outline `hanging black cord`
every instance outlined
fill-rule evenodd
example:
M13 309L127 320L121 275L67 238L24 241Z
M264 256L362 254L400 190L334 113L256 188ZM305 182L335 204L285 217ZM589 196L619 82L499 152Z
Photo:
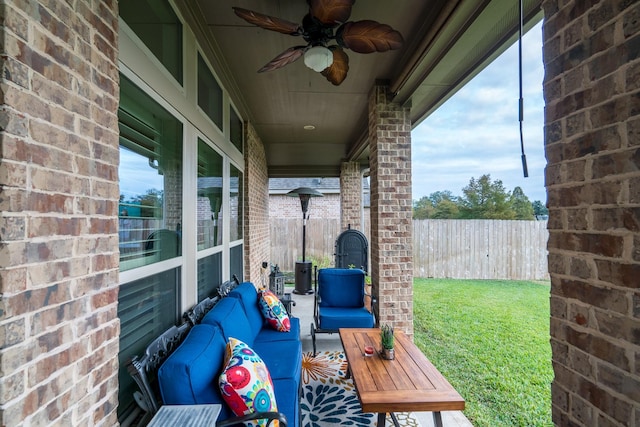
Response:
M523 25L523 0L519 0L519 62L518 60L519 68L519 128L520 134L521 156L524 178L528 177L528 171L526 157L524 150L523 127L524 106L523 93L522 49Z

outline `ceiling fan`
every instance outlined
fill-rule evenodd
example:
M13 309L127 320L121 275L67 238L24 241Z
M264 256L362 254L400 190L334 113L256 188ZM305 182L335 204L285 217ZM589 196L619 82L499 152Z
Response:
M347 76L349 59L344 49L349 49L359 53L383 52L400 48L404 42L401 34L388 25L369 20L355 21L348 21L355 0L307 0L310 12L302 18L302 25L241 8L233 7L234 12L242 19L261 28L303 38L308 44L295 46L284 51L258 70L259 73L274 70L289 64L304 56L305 65L322 74L334 85L340 85Z

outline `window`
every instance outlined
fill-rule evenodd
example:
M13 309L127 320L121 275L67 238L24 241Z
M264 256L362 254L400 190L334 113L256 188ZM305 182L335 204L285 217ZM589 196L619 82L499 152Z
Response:
M243 246L244 245L240 244L230 249L230 277L237 276L242 281L244 277L243 270Z
M198 158L197 181L197 235L198 249L200 250L220 245L222 242L222 223L220 216L222 206L223 188L223 158L205 142L198 138Z
M178 9L172 10L173 0L128 0L119 2L124 34L120 60L120 101L118 116L120 134L119 203L120 289L118 314L121 321L119 420L133 419L137 414L133 393L136 387L126 369L126 363L132 355L140 355L151 341L173 324L180 321L180 315L196 302L213 294L221 283L235 275L243 277L243 178L242 159L234 149L226 153L231 142L241 153L243 149L243 122L226 93L216 79L207 57L199 53L198 38L183 22ZM195 93L182 86L185 76L197 76ZM138 57L152 58L139 62ZM185 240L191 247L183 247Z
M143 354L144 350L151 340L173 325L180 315L179 310L180 268L170 270L148 277L121 285L119 293L118 315L121 323L119 360L119 398L120 404L118 410L119 415L127 412L133 403L133 393L138 390L136 384L127 370L127 362L132 356Z
M238 240L243 238L243 174L235 166L231 165L230 170L230 192L229 196L230 216L230 241Z
M119 225L120 271L125 271L181 256L182 190L182 124L125 77L121 75L121 99L118 113L120 134L120 153L119 176L120 184ZM136 387L126 368L126 363L133 355L142 353L149 342L179 319L180 301L181 268L164 268L165 272L158 268L152 275L120 285L118 314L121 322L120 347L120 405L118 409L120 416L132 407L132 397Z
M229 196L230 216L230 238L231 242L243 239L243 174L235 166L230 165L230 192ZM236 274L238 278L243 279L243 246L241 241L234 246L230 248L230 277Z
M137 0L133 1L119 1L119 14L127 24L136 34L176 80L182 85L183 81L182 24L170 5L166 0Z
M243 125L242 121L233 108L230 108L230 139L234 146L243 154Z
M182 124L126 78L121 78L121 101L118 113L120 134L120 163L119 167L120 189L119 223L120 267L122 271L176 257L181 255L182 191Z
M216 125L221 130L223 130L222 122L223 120L223 101L222 90L202 57L198 53L198 78L197 91L198 105L205 113Z
M198 302L207 297L214 296L216 290L222 282L222 257L220 252L198 260Z

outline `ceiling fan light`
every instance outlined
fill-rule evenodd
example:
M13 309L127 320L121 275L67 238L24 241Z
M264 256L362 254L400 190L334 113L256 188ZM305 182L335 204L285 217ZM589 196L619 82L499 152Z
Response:
M307 67L312 69L317 72L320 72L332 65L333 61L333 54L330 49L323 46L313 46L304 53L304 62Z

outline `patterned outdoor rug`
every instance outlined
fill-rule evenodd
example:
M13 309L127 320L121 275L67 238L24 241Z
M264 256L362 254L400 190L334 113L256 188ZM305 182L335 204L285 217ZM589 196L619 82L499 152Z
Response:
M302 427L319 427L340 425L349 426L368 427L377 425L377 414L371 413L362 413L360 405L352 379L346 379L347 365L346 358L343 352L325 352L319 352L314 358L311 353L304 353L302 364L303 396L301 405L302 409ZM395 413L402 427L420 427L419 422L411 415L407 413ZM393 425L388 414L386 425Z

